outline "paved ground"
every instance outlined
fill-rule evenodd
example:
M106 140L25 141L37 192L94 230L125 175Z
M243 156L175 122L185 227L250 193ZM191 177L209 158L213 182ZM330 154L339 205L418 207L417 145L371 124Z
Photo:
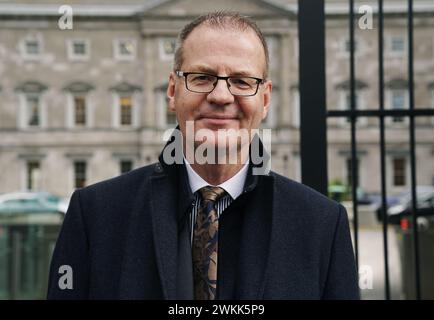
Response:
M383 240L383 234L381 225L376 227L372 226L366 227L362 226L359 230L359 285L361 288L361 293L362 299L385 299L385 280ZM401 288L401 269L399 253L397 245L396 234L393 228L388 228L389 275L391 299L402 299Z

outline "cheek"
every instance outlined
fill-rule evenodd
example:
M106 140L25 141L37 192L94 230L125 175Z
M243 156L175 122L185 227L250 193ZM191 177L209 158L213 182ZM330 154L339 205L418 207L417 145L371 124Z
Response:
M263 116L263 109L260 104L261 103L256 102L255 103L251 103L247 105L246 106L243 110L244 110L244 114L247 119L248 117L249 122L256 124L256 123L261 121Z
M178 116L184 119L192 118L196 112L198 112L199 107L203 99L202 99L198 96L193 96L188 94L182 93L181 92L176 100L175 104L176 108L176 112Z

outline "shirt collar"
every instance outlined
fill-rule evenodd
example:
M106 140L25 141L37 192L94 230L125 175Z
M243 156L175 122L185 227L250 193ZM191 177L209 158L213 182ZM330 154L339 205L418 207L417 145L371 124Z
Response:
M249 161L247 161L243 166L234 176L222 183L217 186L222 187L232 198L234 200L239 196L240 196L243 191L244 184L247 176L249 165L248 167ZM200 176L196 173L187 160L184 155L184 162L186 166L188 177L189 182L192 192L194 193L203 187L211 185Z

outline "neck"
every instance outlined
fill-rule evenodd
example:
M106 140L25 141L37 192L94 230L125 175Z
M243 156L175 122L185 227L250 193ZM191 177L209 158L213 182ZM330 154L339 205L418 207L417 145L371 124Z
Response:
M195 172L211 185L218 185L228 180L234 176L238 172L243 168L243 164L202 164L193 163L191 166Z

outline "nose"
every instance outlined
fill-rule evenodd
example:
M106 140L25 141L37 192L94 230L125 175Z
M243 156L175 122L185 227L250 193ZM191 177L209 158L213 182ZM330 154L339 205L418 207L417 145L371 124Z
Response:
M230 92L226 81L220 79L217 83L213 91L207 95L207 98L208 102L213 104L220 105L225 105L230 104L234 102L234 97Z

